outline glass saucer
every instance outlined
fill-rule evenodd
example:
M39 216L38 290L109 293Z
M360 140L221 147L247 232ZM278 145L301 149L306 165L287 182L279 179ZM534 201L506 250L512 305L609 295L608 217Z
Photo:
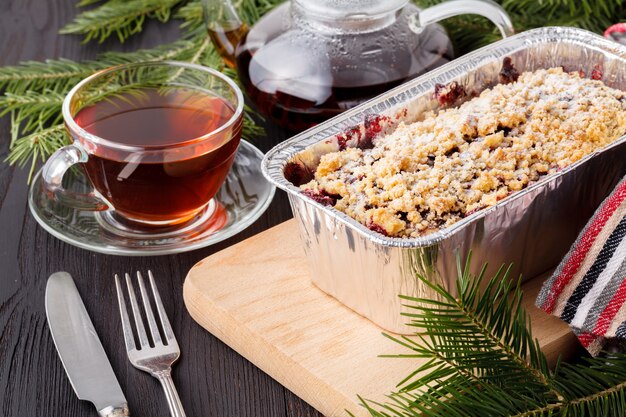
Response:
M270 204L276 189L266 181L261 171L262 152L248 142L242 140L233 165L225 182L215 197L199 215L184 224L166 228L139 230L125 227L116 217L114 211L102 212L82 211L65 206L49 199L43 189L40 172L34 178L29 194L29 206L34 217L43 228L57 238L71 244L91 251L114 255L137 256L164 255L189 251L208 246L228 238L243 230L260 217ZM67 189L84 192L93 190L85 176L78 170L69 170L64 177L64 185Z

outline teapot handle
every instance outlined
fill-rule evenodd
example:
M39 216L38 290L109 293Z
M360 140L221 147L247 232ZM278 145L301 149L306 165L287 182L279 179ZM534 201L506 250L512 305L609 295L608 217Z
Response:
M449 0L419 11L411 17L409 22L413 31L418 33L427 25L433 23L438 22L447 18L464 14L475 14L483 16L492 21L499 30L504 38L513 35L514 31L512 23L506 11L498 4L491 0Z

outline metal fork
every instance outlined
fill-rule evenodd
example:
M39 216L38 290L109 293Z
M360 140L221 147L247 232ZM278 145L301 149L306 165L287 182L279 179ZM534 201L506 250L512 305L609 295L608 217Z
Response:
M139 344L137 347L119 276L115 274L115 279L122 324L125 343L129 359L134 367L149 373L160 381L165 392L172 417L186 417L178 394L171 377L171 365L180 357L180 350L164 308L151 271L148 274L153 296L165 340L163 340L154 315L143 278L140 272L136 273L150 334L151 344L145 329L130 275L126 273L125 278Z

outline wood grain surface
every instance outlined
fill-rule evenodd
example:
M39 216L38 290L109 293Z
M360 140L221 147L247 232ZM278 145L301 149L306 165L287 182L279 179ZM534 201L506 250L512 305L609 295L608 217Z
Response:
M359 403L358 395L371 400L384 402L386 394L393 391L399 381L423 363L424 359L379 358L380 354L410 353L405 348L382 336L380 328L321 291L311 283L310 269L299 239L296 221L290 220L204 259L191 269L184 283L184 300L189 311L196 321L327 416L347 416L346 409L359 417L370 415ZM534 300L546 276L539 276L525 283L523 304L530 316L533 333L551 363L555 363L559 355L567 359L580 345L566 323L534 307Z
M174 369L174 379L189 417L288 417L320 416L315 410L194 322L184 308L182 297L182 283L189 269L202 258L292 217L285 195L279 193L266 213L246 231L216 246L174 256L130 258L94 254L59 241L39 227L28 211L26 173L1 161L0 166L0 417L84 417L97 415L92 405L77 399L66 377L53 345L46 323L44 307L44 291L47 277L55 271L64 270L72 273L135 417L168 417L165 398L157 381L149 375L136 370L128 362L123 345L114 290L113 274L150 269L154 272L169 316L182 349L182 357ZM98 52L109 50L133 50L139 47L150 47L177 38L177 23L149 24L143 33L121 45L114 40L103 44L81 45L81 38L57 35L57 30L75 16L74 0L0 0L0 65L15 64L23 60L65 57L73 59L93 58ZM256 144L264 151L285 138L285 133L269 125L267 138L258 139ZM4 161L8 152L9 132L8 119L0 118L0 160Z

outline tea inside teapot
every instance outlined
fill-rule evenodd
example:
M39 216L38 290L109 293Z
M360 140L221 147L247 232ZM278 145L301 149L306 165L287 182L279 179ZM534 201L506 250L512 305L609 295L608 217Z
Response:
M230 3L217 0L204 0L209 34L227 63L235 66L246 93L261 113L292 132L302 131L428 71L448 62L454 57L451 42L443 28L435 23L416 27L415 16L421 11L406 0L292 0L281 5L263 17L249 31L239 19Z

